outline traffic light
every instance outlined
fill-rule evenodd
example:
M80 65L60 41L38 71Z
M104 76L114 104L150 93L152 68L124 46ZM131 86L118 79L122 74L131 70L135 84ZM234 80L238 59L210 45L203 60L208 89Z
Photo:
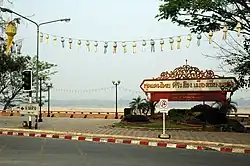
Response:
M23 79L23 87L24 91L31 91L32 89L32 71L30 70L24 70L22 74L23 78L22 81Z

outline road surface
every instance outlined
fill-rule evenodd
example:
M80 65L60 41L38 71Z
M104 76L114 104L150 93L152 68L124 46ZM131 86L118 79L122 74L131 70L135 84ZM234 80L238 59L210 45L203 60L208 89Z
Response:
M167 165L174 166L178 166L182 165L189 166L240 166L249 165L250 161L250 156L248 155L231 153L225 153L209 151L196 151L180 149L161 148L153 147L128 145L105 143L97 143L81 141L75 141L39 138L18 137L8 136L0 136L0 166L70 166L68 165L77 166L79 165L84 166L156 166L163 166Z

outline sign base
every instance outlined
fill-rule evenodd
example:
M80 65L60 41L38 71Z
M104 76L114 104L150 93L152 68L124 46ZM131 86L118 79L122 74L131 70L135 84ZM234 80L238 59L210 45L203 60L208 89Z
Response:
M171 137L171 135L169 134L160 134L159 133L158 138L165 139L170 139Z

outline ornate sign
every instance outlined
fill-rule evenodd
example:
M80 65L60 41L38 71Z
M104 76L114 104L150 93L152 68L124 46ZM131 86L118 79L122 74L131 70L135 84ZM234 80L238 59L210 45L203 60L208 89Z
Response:
M184 79L186 80L144 80L142 84L141 85L141 89L145 92L188 92L193 91L191 92L204 91L222 91L222 87L234 87L238 86L234 78L218 78L214 79L204 79L190 80ZM227 90L230 91L230 89Z
M191 66L186 64L171 71L170 72L166 71L161 73L160 77L155 78L151 79L144 79L140 87L147 95L150 94L150 100L154 101L158 101L163 98L167 98L170 101L212 101L219 100L217 101L225 100L227 92L231 92L235 90L239 85L237 81L234 77L222 77L215 75L212 70L206 70L204 71L200 70L196 67Z

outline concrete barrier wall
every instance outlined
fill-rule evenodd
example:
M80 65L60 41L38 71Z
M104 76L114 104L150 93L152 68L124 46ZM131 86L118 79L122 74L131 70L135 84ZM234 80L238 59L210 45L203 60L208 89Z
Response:
M115 117L115 112L86 112L74 111L76 112L68 111L51 111L50 113L50 117L55 118L59 117L78 118L92 118L109 119L114 119ZM234 114L230 114L229 116L238 120L241 122L248 122L249 125L250 123L250 114L245 114L238 113ZM20 111L10 110L9 112L8 110L6 111L0 110L0 116L20 116ZM121 119L122 119L124 115L123 112L118 112L118 118ZM43 117L47 117L48 116L48 112L46 111L42 111L42 115Z
M51 111L50 113L50 117L60 117L77 118L93 118L110 119L115 119L115 112L74 112L68 111L70 112L64 111ZM6 111L0 110L0 116L21 116L19 111L10 110L12 111ZM42 116L44 117L48 117L48 112L46 111L42 111ZM118 117L120 120L123 116L123 112L118 112Z

